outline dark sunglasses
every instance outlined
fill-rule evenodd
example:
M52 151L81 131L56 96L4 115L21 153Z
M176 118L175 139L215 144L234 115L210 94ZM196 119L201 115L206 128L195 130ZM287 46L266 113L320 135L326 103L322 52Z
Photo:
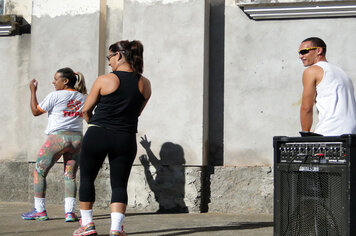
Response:
M118 53L116 52L111 54L110 54L106 56L106 57L108 61L114 56Z
M308 53L309 53L310 50L314 50L318 48L322 48L320 47L312 47L308 48L302 49L298 51L299 54L304 55Z

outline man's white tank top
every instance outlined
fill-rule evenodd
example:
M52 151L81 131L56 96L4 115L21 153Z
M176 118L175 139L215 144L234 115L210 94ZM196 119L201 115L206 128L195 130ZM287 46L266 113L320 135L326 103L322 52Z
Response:
M316 87L317 94L316 99L316 106L319 113L319 120L317 126L316 124L315 132L326 136L338 136L344 134L356 134L356 103L355 101L353 84L351 80L342 69L325 61L320 61L321 62L314 64L321 67L324 71L323 79Z

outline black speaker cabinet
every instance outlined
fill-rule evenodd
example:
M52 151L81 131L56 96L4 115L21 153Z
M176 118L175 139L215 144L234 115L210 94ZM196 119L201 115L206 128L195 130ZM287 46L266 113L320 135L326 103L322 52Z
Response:
M314 136L306 137L283 137L279 136L273 138L274 152L274 236L351 236L356 235L356 228L355 213L356 199L353 199L355 195L356 167L356 135L343 135L335 137Z

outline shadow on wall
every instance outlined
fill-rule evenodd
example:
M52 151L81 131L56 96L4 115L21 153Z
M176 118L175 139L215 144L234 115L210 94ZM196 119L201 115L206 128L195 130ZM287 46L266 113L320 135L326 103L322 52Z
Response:
M184 200L185 194L185 170L183 165L185 164L184 151L180 145L169 142L163 144L159 153L160 159L155 156L150 148L151 143L146 136L141 137L140 143L146 151L147 155L143 155L139 157L140 161L144 168L146 178L150 188L154 193L156 201L159 203L159 208L158 213L188 213L188 209L185 204ZM155 168L155 172L151 172L150 168L150 164Z

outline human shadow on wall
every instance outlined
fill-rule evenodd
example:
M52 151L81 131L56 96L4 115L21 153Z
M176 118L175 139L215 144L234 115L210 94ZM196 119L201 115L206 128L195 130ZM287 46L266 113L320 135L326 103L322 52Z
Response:
M152 142L148 140L146 135L141 138L140 145L146 150L147 156L143 155L139 157L140 161L144 168L145 174L149 187L153 191L155 198L159 205L158 213L188 213L188 209L185 204L184 200L185 194L185 171L184 166L185 162L183 149L180 145L170 142L166 142L163 144L159 153L160 159L155 156L150 147ZM154 167L155 171L150 169L150 164Z

